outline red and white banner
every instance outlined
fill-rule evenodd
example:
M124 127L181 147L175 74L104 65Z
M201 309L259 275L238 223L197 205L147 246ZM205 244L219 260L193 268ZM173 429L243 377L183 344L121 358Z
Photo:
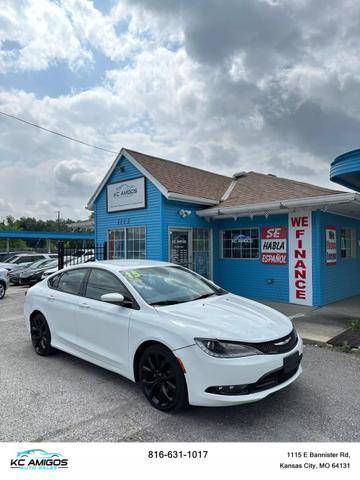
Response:
M336 228L334 227L326 227L325 231L326 235L326 264L329 265L335 265L337 260L337 253L336 232Z
M261 254L262 263L269 264L287 264L287 231L286 227L282 226L282 227L262 227L261 249L262 255Z
M289 214L289 299L290 303L305 305L313 305L312 273L312 225L311 212L304 211Z

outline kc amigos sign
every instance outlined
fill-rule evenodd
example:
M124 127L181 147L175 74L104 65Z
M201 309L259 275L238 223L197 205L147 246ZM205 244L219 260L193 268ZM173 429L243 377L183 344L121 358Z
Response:
M297 212L289 215L289 302L304 305L313 305L312 272L312 225L311 212L303 211L305 212Z
M107 210L109 213L119 211L143 208L146 206L145 195L145 177L139 177L128 180L107 185Z

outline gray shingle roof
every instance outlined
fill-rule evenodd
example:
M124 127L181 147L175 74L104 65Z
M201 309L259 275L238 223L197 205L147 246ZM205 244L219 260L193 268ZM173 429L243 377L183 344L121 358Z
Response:
M231 183L232 178L186 165L141 153L134 150L124 149L170 192L186 195L210 199L219 201Z
M217 207L223 208L226 207L235 207L250 204L265 203L273 201L289 200L291 199L322 196L327 195L332 195L343 192L298 181L250 171L244 176L238 178L237 182L228 198L220 203Z

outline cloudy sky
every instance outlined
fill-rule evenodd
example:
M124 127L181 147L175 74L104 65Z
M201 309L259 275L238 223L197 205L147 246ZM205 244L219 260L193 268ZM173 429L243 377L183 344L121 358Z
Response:
M229 175L240 170L256 170L334 187L329 181L329 165L333 158L347 150L359 147L360 141L360 2L353 0L58 0L0 0L0 110L93 144L115 151L123 146ZM56 209L65 217L86 218L89 214L83 207L113 160L114 155L85 147L0 116L0 220L8 214L54 218Z

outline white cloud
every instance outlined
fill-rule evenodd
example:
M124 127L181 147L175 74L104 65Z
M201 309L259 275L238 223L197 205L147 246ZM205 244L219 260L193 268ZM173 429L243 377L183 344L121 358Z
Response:
M95 174L89 171L89 169L81 162L77 160L64 160L58 163L57 163L53 170L56 183L60 192L65 192L69 189L73 194L77 193L80 197L85 191L85 193L97 186L98 180Z
M13 205L9 202L2 198L0 198L0 221L4 220L8 215L13 215L14 211L14 209Z
M2 2L0 13L0 23L1 27L0 42L11 41L19 44L20 49L14 49L2 56L2 71L13 70L17 71L38 70L44 70L50 65L59 61L66 61L71 69L77 69L92 61L92 54L80 41L76 31L67 16L65 11L59 5L48 0L26 0L21 7L17 0Z

